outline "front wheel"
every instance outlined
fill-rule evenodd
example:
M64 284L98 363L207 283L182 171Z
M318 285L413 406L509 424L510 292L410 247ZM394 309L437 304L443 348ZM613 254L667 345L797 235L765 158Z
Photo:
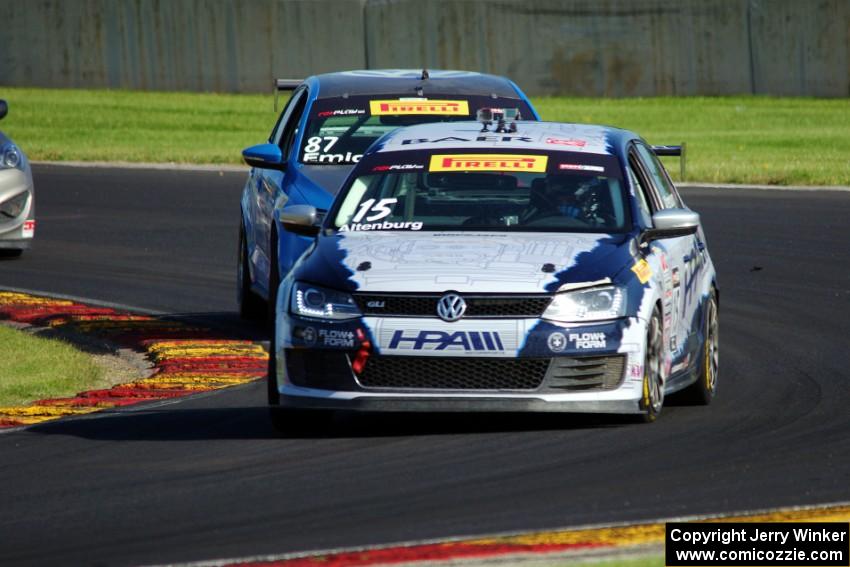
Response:
M277 371L275 337L273 331L270 342L267 372L267 401L270 407L274 409L279 405L280 396L277 383Z
M276 314L278 289L280 285L279 263L278 256L278 238L276 230L272 232L272 236L269 248L270 252L270 262L268 288L268 300L266 304L267 311L266 314L267 324L273 329L275 322Z
M719 363L719 321L716 295L713 290L706 303L704 330L704 341L702 350L701 363L697 381L686 389L684 393L688 401L698 405L709 405L716 395Z
M663 359L663 333L660 312L656 306L648 325L646 341L642 398L640 404L642 410L641 421L648 423L653 422L657 419L662 409L664 400L664 388L662 375Z
M250 273L248 263L248 258L247 243L244 228L240 226L239 237L239 253L237 267L237 298L240 316L245 319L254 320L264 318L266 311L265 302L251 290L251 286Z

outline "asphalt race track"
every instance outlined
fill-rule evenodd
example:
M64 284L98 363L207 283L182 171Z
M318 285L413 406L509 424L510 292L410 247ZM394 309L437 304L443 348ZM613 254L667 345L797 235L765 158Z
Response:
M721 352L720 394L712 407L666 406L660 421L649 426L596 417L506 415L340 416L328 431L275 439L266 421L262 382L165 405L54 423L0 435L0 564L138 564L219 558L502 531L556 527L850 500L850 247L847 243L850 193L719 190L686 191L687 202L701 213L720 278ZM34 169L38 203L37 246L20 260L0 261L0 286L36 289L127 304L172 313L204 313L226 324L235 324L234 272L238 199L244 174L90 169L40 166Z

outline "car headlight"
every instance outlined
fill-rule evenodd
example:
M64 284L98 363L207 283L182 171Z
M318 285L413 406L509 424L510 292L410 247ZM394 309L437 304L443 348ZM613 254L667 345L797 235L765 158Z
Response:
M542 316L543 319L569 323L606 320L613 319L625 316L626 310L625 294L622 288L615 286L605 286L556 294Z
M320 319L341 320L356 318L362 315L350 294L304 283L297 282L293 285L290 303L290 308L292 313L300 316Z
M23 192L1 203L0 204L0 214L9 218L15 218L21 215L25 207L28 196L28 192Z
M0 147L0 169L9 169L16 168L24 171L24 158L23 154L15 144L10 142Z

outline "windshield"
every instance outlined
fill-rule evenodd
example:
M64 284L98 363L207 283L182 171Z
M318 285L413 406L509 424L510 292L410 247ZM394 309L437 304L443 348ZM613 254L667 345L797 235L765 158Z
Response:
M365 173L356 177L341 197L331 226L341 232L358 231L430 230L434 231L597 232L612 233L626 231L629 220L619 164L614 156L562 152L543 154L449 153L434 155L427 152L388 152L371 155L369 163L357 167Z
M530 109L522 100L501 97L479 96L442 96L431 98L401 98L397 95L379 96L317 99L312 106L299 154L299 162L306 164L340 165L357 163L367 148L377 139L386 133L399 127L432 122L460 121L474 119L479 108L518 108L523 118L534 119Z

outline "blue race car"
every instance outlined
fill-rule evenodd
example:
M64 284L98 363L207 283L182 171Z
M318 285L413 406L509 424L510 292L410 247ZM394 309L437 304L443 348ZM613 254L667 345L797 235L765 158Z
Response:
M709 403L716 393L718 369L718 295L715 272L697 213L688 210L656 155L677 153L673 147L650 147L635 133L608 127L538 122L483 122L428 124L396 130L376 142L357 164L322 222L313 207L300 205L283 208L279 217L285 229L316 239L282 282L269 375L269 400L273 423L280 428L290 427L293 410L309 417L334 409L393 411L547 411L634 414L647 422L657 418L666 395L682 390L697 403Z
M266 142L243 150L243 159L252 167L242 193L237 278L240 313L247 318L272 316L279 282L313 240L282 231L273 211L289 205L306 204L325 211L344 180L372 142L393 129L414 124L474 119L480 109L517 108L523 119L539 120L538 115L525 95L513 82L503 77L470 72L448 71L367 70L316 75L301 82L277 81L277 89L295 89Z

